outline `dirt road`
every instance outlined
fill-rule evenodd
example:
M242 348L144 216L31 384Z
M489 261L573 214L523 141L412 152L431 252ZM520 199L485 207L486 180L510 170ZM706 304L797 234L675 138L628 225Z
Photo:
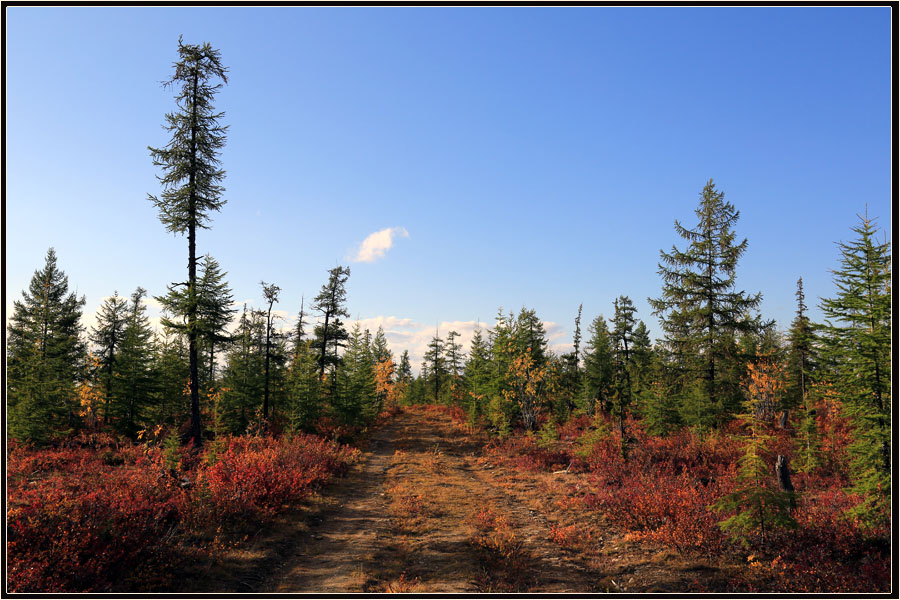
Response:
M249 549L225 553L217 576L203 578L203 591L292 593L313 592L538 592L688 591L699 574L708 580L707 566L686 564L666 552L629 543L619 535L607 532L590 514L580 513L575 519L564 507L574 488L563 474L522 472L495 464L482 453L485 439L468 433L439 411L410 408L373 433L368 450L346 476L333 484L301 510L288 513L253 539Z

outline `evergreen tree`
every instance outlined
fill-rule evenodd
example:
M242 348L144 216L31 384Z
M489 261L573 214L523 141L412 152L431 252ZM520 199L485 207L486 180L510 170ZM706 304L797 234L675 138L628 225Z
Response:
M683 227L676 219L675 230L689 245L683 251L674 246L669 254L661 250L659 273L664 281L661 298L649 300L655 314L661 317L666 343L689 360L686 367L703 382L703 418L710 423L720 424L740 406L740 377L735 377L734 363L745 364L747 357L740 355L735 346L735 339L740 333L758 331L763 325L758 317L750 319L749 312L757 308L762 300L761 292L751 296L735 289L737 264L747 247L747 239L736 244L733 228L740 214L710 180L702 191L700 203L695 213L699 221L694 230Z
M807 309L803 287L803 281L801 277L797 283L797 290L796 294L798 306L796 316L791 325L788 337L789 347L787 361L787 367L788 379L785 396L785 404L788 408L801 407L806 407L806 396L811 378L811 373L815 370L817 341L812 322L805 314Z
M13 312L7 327L7 405L8 431L9 437L41 444L75 425L76 398L75 389L81 377L86 348L81 339L82 328L80 320L85 300L68 291L68 278L57 266L55 249L49 248L44 267L33 274L28 291L22 291L22 299L14 301Z
M561 381L560 392L563 397L564 413L563 418L572 412L577 406L576 400L581 390L582 383L581 378L580 356L581 334L580 325L583 305L580 304L575 321L575 328L573 338L573 352L563 355L559 366Z
M655 355L649 336L649 332L643 321L637 320L632 335L632 350L631 355L633 368L631 378L631 383L634 397L640 395L643 391L649 379L649 373L650 367Z
M454 379L459 378L463 371L465 362L465 355L462 349L462 345L455 341L461 335L455 331L450 331L447 335L447 339L445 345L446 367L448 372Z
M198 362L198 339L202 332L198 324L198 300L196 238L197 228L206 228L210 211L219 211L226 201L220 199L224 189L220 184L226 173L220 167L219 153L225 143L227 127L219 124L223 114L215 112L212 102L222 83L212 83L217 80L227 83L227 69L221 64L219 52L206 43L202 45L183 44L179 37L178 48L180 60L174 64L175 74L164 86L177 88L176 103L179 109L166 115L165 129L173 135L168 144L161 148L149 148L155 166L161 167L164 173L159 179L163 187L162 197L148 196L159 211L159 218L169 232L188 235L188 275L186 301L171 290L163 305L174 313L185 317L189 348L191 409L191 436L195 444L201 444Z
M190 396L189 387L190 371L188 347L183 334L176 330L164 327L162 333L156 336L153 370L157 378L150 417L159 424L178 426L190 418Z
M834 373L835 385L845 405L846 414L852 419L855 441L850 447L854 481L853 491L862 495L864 500L855 510L856 515L869 523L888 517L890 508L891 448L891 260L889 244L876 242L874 220L861 216L861 223L851 229L859 236L853 242L840 243L841 267L832 271L837 291L835 297L821 300L820 306L826 320L821 329L825 340L824 355Z
M527 309L523 307L516 319L514 339L517 355L529 353L536 367L544 367L547 362L547 340L543 323L533 309Z
M315 341L313 345L320 352L318 357L320 379L324 378L326 367L336 368L341 362L339 349L345 347L348 335L340 317L349 317L349 313L346 307L346 282L350 274L350 268L340 267L329 270L329 279L314 300L312 308L322 315L322 324L316 326L314 331Z
M147 316L144 300L147 291L139 286L131 297L127 323L117 365L117 374L121 381L118 392L113 399L113 411L117 418L116 426L119 431L128 436L134 437L139 429L138 421L154 398L154 389L157 379L153 371L155 350L154 345L154 335Z
M293 342L294 344L293 351L294 359L301 351L309 349L305 339L305 321L306 315L304 311L304 297L301 297L301 306L298 315L298 320L293 332Z
M213 387L215 379L215 353L217 348L230 342L231 338L226 329L237 310L232 308L233 300L232 292L224 278L227 273L223 272L218 262L211 255L205 254L200 265L201 273L197 286L197 320L198 330L204 341L209 355L208 385Z
M99 375L102 381L104 393L104 401L103 418L104 422L108 422L109 412L109 403L114 394L114 387L117 381L114 375L119 351L123 342L125 329L128 321L127 316L128 303L126 299L118 296L117 290L113 296L106 299L98 312L96 319L96 324L91 330L89 339L97 348L96 355L99 361Z
M273 329L272 324L272 308L274 303L278 301L278 296L280 289L276 284L267 285L263 280L261 282L264 297L268 305L266 316L265 359L264 364L264 388L263 411L263 419L267 420L269 415L270 379L270 367Z
M613 325L613 329L611 333L614 363L613 374L614 379L612 399L619 427L621 450L623 458L627 458L628 450L628 437L625 423L626 415L632 401L632 380L633 368L632 359L634 319L635 309L632 302L628 296L620 296L614 303L614 317L610 319Z
M433 393L432 399L435 404L442 404L442 398L441 391L447 375L445 352L445 344L436 331L435 335L430 342L428 346L428 350L423 357L427 365L427 369L430 388Z
M397 373L397 380L408 384L413 378L412 376L411 367L408 350L404 350L401 356L401 358Z
M490 396L491 390L491 378L492 370L490 350L484 338L480 327L475 328L469 354L464 370L464 378L468 395L468 404L467 408L470 422L474 424L483 413L487 400Z
M382 326L380 324L373 339L372 345L373 359L376 363L384 362L393 358L387 342L385 333Z
M223 375L223 385L224 391L219 412L224 427L231 433L243 433L255 418L257 409L262 409L261 402L264 392L264 353L266 326L266 316L264 312L248 309L245 304L234 335L234 342L228 354Z
M808 395L812 375L816 367L817 342L813 325L805 313L806 308L802 277L797 281L797 314L791 325L788 338L789 345L786 368L787 372L787 380L784 401L785 408L800 408L800 415L797 465L800 470L809 472L819 464L819 450L816 411L811 405Z
M464 392L465 388L463 380L465 361L465 355L461 345L455 341L461 335L455 331L449 331L447 337L445 346L446 366L449 381L450 403L456 405L462 405L464 402Z
M343 424L363 424L377 415L374 364L371 345L371 336L368 330L363 330L357 321L350 333L346 351L344 355L342 368L338 371L338 393L333 399L333 407Z
M667 366L663 358L659 354L653 353L650 358L649 364L642 372L646 377L639 393L639 403L644 426L647 432L652 435L667 435L681 425L682 421L679 411L679 396L673 388L671 375L667 371Z
M590 337L584 357L584 408L587 414L593 415L598 408L606 412L611 412L614 375L613 346L611 337L605 318L600 314L591 324L589 329Z

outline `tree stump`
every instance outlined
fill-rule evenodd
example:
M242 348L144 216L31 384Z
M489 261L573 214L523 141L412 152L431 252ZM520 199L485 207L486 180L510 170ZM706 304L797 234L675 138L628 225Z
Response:
M787 410L783 410L779 419L778 428L781 429L785 429L786 427L787 422L788 412Z
M795 490L790 479L790 475L787 457L778 454L775 464L775 471L779 486L782 490L791 494L790 503L793 510L796 506L796 502L793 494Z

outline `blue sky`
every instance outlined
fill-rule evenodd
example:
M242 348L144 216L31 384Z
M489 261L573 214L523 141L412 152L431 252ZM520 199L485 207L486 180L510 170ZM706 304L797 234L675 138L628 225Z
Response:
M73 287L86 296L88 318L114 289L127 296L140 284L155 296L186 275L186 239L166 233L146 195L161 191L146 147L164 145L163 113L173 110L172 92L159 85L170 76L179 34L189 43L208 41L221 52L231 80L215 101L231 128L223 155L227 204L198 239L199 253L212 253L227 272L236 300L261 303L260 279L279 284L286 325L337 264L350 264L349 309L367 325L385 324L395 351L408 347L415 357L435 326L470 331L473 319L492 322L498 308L532 307L546 321L558 350L568 344L578 304L584 303L584 325L600 312L610 317L614 297L629 294L654 335L660 331L646 298L660 293L659 251L683 243L672 230L675 218L690 226L702 185L711 177L741 213L736 233L750 242L738 272L738 288L763 293L762 313L786 328L793 316L795 281L802 275L814 319L816 298L834 293L829 270L838 266L836 241L849 239L858 214L867 209L891 235L890 8L595 8L11 7L7 8L6 187L7 311L53 245ZM393 246L372 262L354 262L367 236L391 228Z

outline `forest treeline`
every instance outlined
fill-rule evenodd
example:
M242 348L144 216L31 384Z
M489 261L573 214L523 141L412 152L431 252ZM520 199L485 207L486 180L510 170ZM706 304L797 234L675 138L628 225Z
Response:
M176 109L164 119L171 141L149 152L162 173L160 196L150 196L167 231L188 236L188 277L157 298L164 310L160 328L155 332L147 315L147 291L140 287L126 297L115 292L104 301L89 332L80 324L86 299L74 294L52 248L15 305L8 324L7 363L8 435L37 446L55 443L81 429L105 429L134 440L162 427L182 443L198 445L225 434L352 431L368 424L387 406L427 403L461 406L472 423L483 423L501 438L518 429L546 432L577 415L606 415L615 421L620 454L626 461L635 441L628 428L637 420L648 433L663 436L687 426L702 435L739 420L748 426L742 475L749 481L772 466L765 464L767 428L795 426L795 470L810 470L830 460L816 416L825 399L848 418L853 431L847 473L860 500L852 513L862 521L882 522L889 516L891 461L891 259L889 242L880 240L875 220L862 215L849 242L840 243L841 259L833 271L835 293L818 301L824 320L815 324L809 317L801 278L797 282L797 310L788 332L781 332L759 312L762 294L742 292L737 284L738 265L749 241L736 239L735 227L740 214L711 180L702 189L693 224L674 223L683 244L660 252L660 293L650 300L652 315L638 315L631 298L624 293L582 330L582 307L576 311L573 352L558 355L550 350L542 321L533 309L498 313L493 327L476 331L470 347L464 350L455 331L434 335L417 376L413 374L407 350L397 358L388 346L384 330L346 329L348 267L334 267L308 306L303 298L296 327L282 331L272 310L282 299L277 284L260 282L265 305L237 310L222 266L210 254L198 255L197 236L224 205L220 153L227 131L213 105L215 94L228 77L217 51L206 45L179 44L179 60L168 86L176 90ZM738 507L773 505L773 524L790 495L757 498L749 485L732 498ZM658 318L663 338L651 341L644 319Z

